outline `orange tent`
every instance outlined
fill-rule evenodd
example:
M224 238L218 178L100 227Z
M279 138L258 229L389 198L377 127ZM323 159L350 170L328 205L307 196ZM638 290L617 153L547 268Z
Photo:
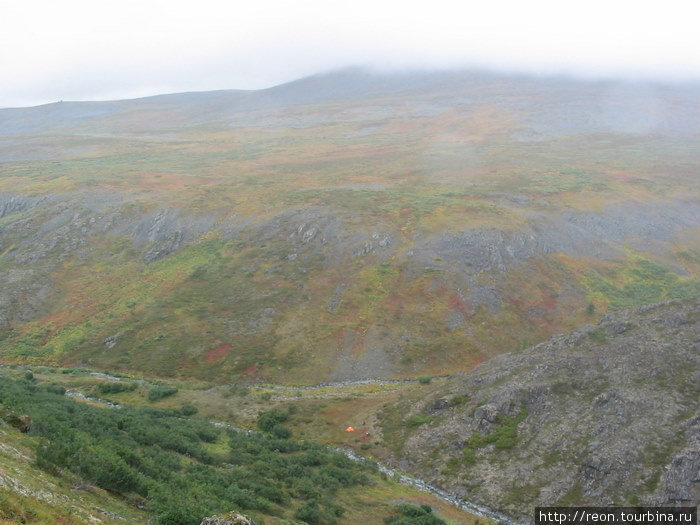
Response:
M353 432L355 431L354 427L350 426L345 429L346 432Z

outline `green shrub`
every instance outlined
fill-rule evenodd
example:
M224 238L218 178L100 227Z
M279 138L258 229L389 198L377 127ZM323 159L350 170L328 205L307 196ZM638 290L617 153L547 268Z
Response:
M470 466L475 464L477 460L476 455L474 448L469 446L465 446L463 450L463 461L465 465Z
M427 384L431 383L432 379L432 377L430 376L422 376L418 378L418 382L421 384Z
M321 522L321 512L316 500L312 500L307 502L296 510L294 517L305 522L309 525L319 525Z
M430 506L425 504L418 506L403 504L398 506L397 512L390 516L384 520L387 525L447 525L447 523L433 514Z
M0 399L15 411L7 416L21 424L25 413L31 422L30 433L40 438L36 453L36 465L52 474L81 480L132 499L144 499L152 514L152 523L167 525L199 525L203 517L235 508L245 512L259 512L282 517L288 508L295 509L298 518L325 525L335 523L344 510L334 502L336 492L343 487L367 483L371 465L354 463L344 456L319 445L278 438L276 429L270 435L227 432L230 445L228 453L211 454L204 445L220 439L224 431L203 420L187 419L180 411L125 407L119 410L97 407L53 394L23 380L16 381L0 376ZM279 410L262 417L263 421L283 419L287 414Z
M111 394L124 392L129 391L133 391L137 388L137 384L134 382L112 382L108 383L101 383L97 385L97 389L100 394Z
M279 425L287 421L290 415L285 411L276 408L268 411L264 411L259 414L257 422L257 427L266 432L271 432L275 426Z
M153 402L164 398L173 395L178 392L177 388L160 385L156 385L149 391L148 396L148 400Z
M191 404L183 404L180 410L179 409L180 414L186 417L192 416L196 414L198 411L197 407Z
M457 394L452 397L449 402L450 406L453 407L461 405L467 402L469 398L466 394Z
M433 420L432 416L424 414L418 414L413 416L406 421L406 425L411 428L414 428L430 422Z
M284 426L279 424L273 426L271 430L271 434L275 437L281 439L286 439L290 438L292 434L291 430Z
M606 340L606 334L605 330L601 329L597 330L591 331L588 334L589 337L595 341L599 343L604 343Z
M67 390L63 387L59 385L54 384L50 384L45 386L46 391L54 394L61 395L65 395L66 391Z
M497 449L511 449L517 444L517 428L520 422L524 420L527 415L527 409L522 409L516 416L510 417L499 417L497 425L493 428L492 432L486 435L477 433L472 434L467 440L465 449L465 460L468 460L469 455L466 451L468 449L477 449L490 444L494 444Z

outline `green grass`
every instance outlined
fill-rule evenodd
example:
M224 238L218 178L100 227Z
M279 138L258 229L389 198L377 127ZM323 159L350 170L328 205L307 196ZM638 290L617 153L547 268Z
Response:
M465 461L469 464L475 462L475 451L480 448L493 444L497 450L508 450L514 448L517 444L517 427L527 416L527 410L523 408L517 415L512 417L504 416L499 417L497 423L488 434L474 433L467 439L463 452Z
M681 277L664 266L636 256L627 266L609 271L605 274L600 272L589 273L586 279L586 283L594 295L600 296L610 303L610 307L615 310L635 307L671 299L686 299L700 296L700 279L689 277Z
M600 329L598 330L594 330L589 332L588 334L589 338L596 342L601 344L606 342L607 336L605 330Z
M407 419L406 424L409 428L415 428L429 423L433 420L433 416L425 414L417 414Z
M571 487L557 503L557 505L564 506L571 506L580 505L582 502L582 489L581 484L578 482L571 486Z

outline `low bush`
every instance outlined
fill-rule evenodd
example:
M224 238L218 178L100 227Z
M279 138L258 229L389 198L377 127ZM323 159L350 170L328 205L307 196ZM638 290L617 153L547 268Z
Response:
M419 506L404 504L398 506L397 512L383 521L388 525L447 525L447 523L433 514L431 506L423 504Z
M134 391L137 387L137 383L133 382L111 382L109 383L102 383L97 386L97 391L101 394L112 394L130 391Z
M183 404L180 410L179 409L180 414L186 417L192 416L198 413L198 408L191 404Z
M273 426L271 430L271 434L275 437L281 439L289 439L292 434L291 430L283 425L278 424Z
M173 395L178 392L177 388L160 385L156 385L149 391L148 396L148 400L153 402L164 398Z
M52 384L50 384L45 386L46 391L54 394L61 395L65 395L66 391L66 390L63 386Z
M273 428L287 421L289 417L288 412L280 409L275 408L268 411L260 412L257 422L258 428L266 432L272 432Z
M466 394L456 394L450 399L449 403L451 407L462 405L467 402L469 398Z
M413 416L406 421L406 425L411 428L414 428L430 422L433 420L432 416L425 414L418 414Z
M270 410L262 421L277 421L270 427L271 435L225 432L205 421L183 417L182 410L137 409L125 407L119 410L95 406L57 395L24 380L13 380L0 376L0 398L4 406L13 408L7 419L17 413L17 422L30 421L29 433L40 438L36 456L36 465L53 474L83 481L130 498L144 498L153 514L151 522L163 525L199 525L203 517L222 513L235 508L247 513L256 512L286 518L293 514L310 524L331 525L342 515L342 508L335 503L336 492L343 487L369 483L368 472L375 470L370 464L354 463L344 456L319 445L292 441L279 428L286 412ZM228 452L210 453L204 444L222 440L229 440Z

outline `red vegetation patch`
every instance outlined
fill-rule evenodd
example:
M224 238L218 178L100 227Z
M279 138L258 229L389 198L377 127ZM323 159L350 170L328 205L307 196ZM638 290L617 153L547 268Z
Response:
M555 311L558 305L558 300L556 296L552 295L545 295L542 302L542 306L546 309L550 311Z
M470 371L477 367L480 364L485 361L485 360L484 356L478 355L473 358L467 370L468 371Z
M258 364L254 364L244 370L244 373L249 376L254 377L258 369Z
M56 314L46 316L41 319L41 324L45 326L49 325L49 324L53 325L56 329L61 328L70 323L70 319L71 315L67 309Z
M222 344L216 347L205 351L204 354L205 361L208 363L212 363L219 362L227 355L228 351L232 348L232 344Z
M462 315L462 317L466 319L472 317L474 314L473 309L468 306L459 295L453 294L448 298L448 303L449 307Z
M391 293L385 298L384 302L386 306L388 311L393 315L395 319L399 319L402 315L403 316L406 310L406 306L410 300L398 293ZM416 297L415 294L412 298Z

